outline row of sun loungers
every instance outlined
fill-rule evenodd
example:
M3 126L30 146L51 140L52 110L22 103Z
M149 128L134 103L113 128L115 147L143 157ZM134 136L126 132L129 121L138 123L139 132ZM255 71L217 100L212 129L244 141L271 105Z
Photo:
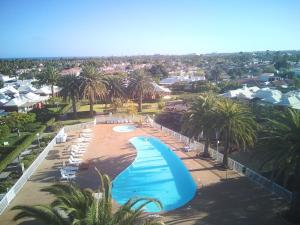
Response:
M87 149L88 146L92 138L92 130L88 129L84 129L80 134L80 137L76 139L73 142L68 148L68 150L70 154L67 162L68 164L67 166L63 166L60 170L61 178L63 180L72 180L76 178L76 173L78 172L80 164L84 161L83 160L82 158Z
M113 118L115 119L106 120L106 123L109 124L115 124L128 123L132 123L132 120L128 119L117 119Z

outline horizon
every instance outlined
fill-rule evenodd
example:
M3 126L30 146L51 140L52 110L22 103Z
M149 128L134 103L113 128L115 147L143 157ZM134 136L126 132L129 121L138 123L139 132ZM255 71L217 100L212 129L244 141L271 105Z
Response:
M0 38L0 59L27 58L70 58L122 57L156 55L222 54L243 52L280 51L291 51L300 49L300 31L299 26L300 16L297 10L300 6L300 2L291 0L287 1L276 0L241 2L237 0L224 1L216 0L210 2L189 0L184 2L167 0L163 2L158 1L144 2L129 0L125 2L90 1L60 1L42 2L35 0L23 2L4 0L0 2L3 12L0 16L0 28L4 31Z

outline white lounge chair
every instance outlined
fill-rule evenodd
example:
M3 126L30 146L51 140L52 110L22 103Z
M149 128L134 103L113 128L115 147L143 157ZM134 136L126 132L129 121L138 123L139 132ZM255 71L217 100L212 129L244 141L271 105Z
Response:
M76 175L74 174L68 174L64 172L66 171L60 170L61 174L61 179L64 180L72 180L76 178Z

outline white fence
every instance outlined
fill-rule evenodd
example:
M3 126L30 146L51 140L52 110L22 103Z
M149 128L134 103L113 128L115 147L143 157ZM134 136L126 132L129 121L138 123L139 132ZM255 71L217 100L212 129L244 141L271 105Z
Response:
M228 160L228 164L229 168L239 173L239 174L247 176L249 179L260 185L266 189L283 198L290 202L292 199L292 192L279 185L263 176L250 169L236 161L230 158ZM154 128L158 129L167 134L171 136L173 136L180 141L186 143L187 145L190 141L190 139L189 138L183 135L165 127L157 123L151 119L150 123ZM223 158L223 154L213 149L209 149L210 155L217 161L222 162ZM193 141L194 144L199 146L201 145L198 141ZM200 149L200 151L203 150L204 149Z
M5 195L1 200L0 203L0 216L9 205L16 195L22 188L30 177L35 171L45 158L50 150L53 149L53 148L56 143L56 138L65 132L68 132L74 130L82 129L94 126L96 121L94 119L94 121L86 123L72 125L62 128L46 147L26 170L23 174L18 180Z

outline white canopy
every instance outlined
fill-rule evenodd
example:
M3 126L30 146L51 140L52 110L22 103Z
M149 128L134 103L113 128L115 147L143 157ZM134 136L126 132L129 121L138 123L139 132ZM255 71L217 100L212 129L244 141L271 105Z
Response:
M26 98L18 97L16 98L14 98L10 100L10 101L5 104L5 106L9 106L8 107L12 106L19 107L24 105L29 102L27 100Z
M154 82L152 84L154 88L154 91L160 93L171 93L171 90L168 88L163 87L159 85Z

